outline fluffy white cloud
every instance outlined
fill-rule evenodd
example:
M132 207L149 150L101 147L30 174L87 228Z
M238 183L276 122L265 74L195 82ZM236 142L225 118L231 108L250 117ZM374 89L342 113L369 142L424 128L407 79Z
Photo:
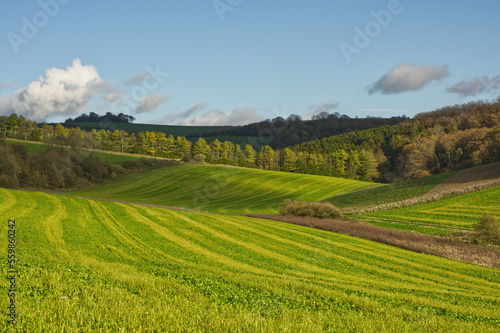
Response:
M135 108L135 112L139 113L143 113L151 111L155 109L161 104L167 101L168 97L164 96L163 94L157 93L152 95L144 97L138 102Z
M438 81L449 75L448 69L448 65L442 65L438 67L429 65L416 66L406 63L397 66L383 76L370 86L368 91L370 95L377 92L384 94L389 94L400 93L408 91L414 91L419 90L432 81Z
M447 92L454 93L464 97L478 95L485 93L492 95L498 94L498 90L500 90L500 75L491 78L488 76L484 76L480 77L470 80L463 80L445 89Z
M227 113L221 110L213 110L207 113L202 114L198 115L191 119L189 118L185 118L181 125L192 126L199 126L203 125L208 126L241 125L245 125L251 123L258 122L264 120L264 118L256 113L254 108L239 108Z
M6 98L0 98L0 114L5 114L16 113L32 120L43 121L47 119L47 117L57 115L76 115L85 112L85 107L92 97L101 94L104 88L103 81L100 77L95 67L91 65L82 66L80 59L75 59L72 64L65 69L51 68L46 70L44 76L40 77L38 81L34 81L25 87L16 91Z

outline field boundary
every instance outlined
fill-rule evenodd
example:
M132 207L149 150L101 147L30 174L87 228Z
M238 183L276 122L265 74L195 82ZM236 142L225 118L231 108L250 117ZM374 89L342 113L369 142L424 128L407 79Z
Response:
M363 221L357 220L342 220L322 219L284 215L247 214L246 216L251 217L271 220L304 226L366 239L407 250L419 253L424 253L468 263L491 268L500 269L500 250L493 249L488 247L456 241L446 238L436 236L426 235L414 232L402 231L375 226Z

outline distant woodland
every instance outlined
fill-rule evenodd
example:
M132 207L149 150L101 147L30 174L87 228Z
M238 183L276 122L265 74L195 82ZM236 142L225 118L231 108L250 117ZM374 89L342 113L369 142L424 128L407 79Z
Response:
M79 122L86 122L107 123L132 123L135 121L135 117L121 113L115 115L109 111L105 115L101 116L93 112L90 112L89 115L83 114L73 119L69 118L65 120L65 124L74 122L78 123Z
M314 116L312 120L302 121L300 116L291 114L287 119L278 117L264 121L243 126L238 126L223 128L211 133L205 133L204 136L239 136L270 137L268 144L272 149L281 149L302 143L324 138L335 135L357 131L389 125L396 125L408 119L407 116L387 118L377 118L373 117L361 118L351 118L346 115L341 115L337 113L328 114L327 112L323 112Z
M292 117L283 122L279 119L241 127L237 131L248 131L248 135L263 134L258 128L280 128L271 135L271 142L284 142L285 134L300 137L324 136L326 129L345 133L282 148L272 148L270 143L257 152L250 143L243 146L227 141L215 140L209 144L201 136L193 143L185 137L174 137L161 132L148 131L130 134L122 130L96 130L85 132L77 128L66 128L62 123L55 126L44 124L40 125L15 114L0 117L0 137L45 142L57 147L70 147L74 150L103 150L133 153L207 163L223 164L299 173L312 174L388 182L418 178L453 170L500 161L500 102L491 103L479 102L445 107L434 111L418 114L413 119L403 118L379 121L383 123L393 121L398 124L349 132L344 126L350 123L350 131L368 122L334 115L323 115L311 122L304 122L299 119ZM0 175L5 172L5 163L0 165ZM377 124L378 119L374 118L369 121ZM236 134L228 130L225 135ZM297 138L287 139L291 142Z

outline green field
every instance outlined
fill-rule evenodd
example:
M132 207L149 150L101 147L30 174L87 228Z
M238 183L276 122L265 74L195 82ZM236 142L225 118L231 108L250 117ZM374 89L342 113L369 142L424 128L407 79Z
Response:
M74 122L76 123L68 123L83 130L91 131L93 129L103 129L113 131L116 129L126 131L130 133L136 133L149 131L162 132L175 137L182 136L186 137L190 135L213 132L227 126L192 126L170 125L141 124L137 123L116 123L102 124L98 122Z
M25 142L10 140L6 139L8 140L4 140L9 144L14 145L23 146L27 148L29 154L34 154L42 151L46 149L47 149L47 145L46 145L42 143L35 143Z
M31 192L0 189L0 214L6 219L1 225L2 234L7 235L7 218L16 219L17 290L16 299L18 318L17 331L30 332L52 331L107 332L157 331L254 332L344 331L383 332L497 332L500 324L500 271L407 251L366 240L278 222L234 216L185 212ZM0 322L0 331L7 331L7 315ZM7 237L2 237L0 242L2 249L7 249ZM6 295L1 303L5 310L8 301ZM7 290L7 280L3 278L2 290Z
M103 152L94 152L94 154L103 160L111 164L123 165L126 161L138 161L145 156L136 156L116 154ZM10 144L23 146L27 148L29 154L34 154L43 151L49 147L48 145L41 143L35 143L6 140L6 142ZM91 152L86 151L82 151L82 156L87 156ZM63 149L69 150L69 148L65 148Z
M457 173L458 172L448 172L450 173L441 174L413 180L390 184L390 185L339 195L325 200L340 208L355 208L387 204L417 197L427 193L434 187Z
M361 218L375 218L383 220L409 222L426 225L447 226L466 229L472 229L483 214L490 214L500 218L500 187L496 187L477 192L440 200L430 203L410 207L372 213L361 215Z
M378 184L331 177L298 174L208 165L182 165L143 173L120 182L94 188L90 190L71 192L75 195L88 197L112 199L138 203L144 203L168 206L175 206L206 211L241 214L246 213L278 213L280 203L285 199L308 201L320 201L339 193L369 186L381 186Z

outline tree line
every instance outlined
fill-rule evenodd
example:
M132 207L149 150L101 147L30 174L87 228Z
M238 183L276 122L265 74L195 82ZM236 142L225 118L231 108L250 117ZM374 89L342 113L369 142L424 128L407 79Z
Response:
M69 118L65 120L65 124L69 124L75 122L87 122L108 123L132 123L135 121L135 117L126 114L120 113L116 115L108 111L105 115L101 116L93 112L90 112L89 115L85 114L85 113L73 119Z
M66 128L61 123L55 126L43 124L39 127L36 123L14 115L0 117L0 136L47 142L55 145L92 150L100 149L110 151L132 153L191 161L232 165L290 172L341 177L364 180L394 181L417 178L448 171L494 162L500 160L500 101L492 103L477 102L447 107L418 115L412 119L406 119L398 125L386 126L341 134L281 149L274 149L269 145L265 145L257 152L251 144L241 145L226 141L222 142L217 139L209 143L200 136L194 143L182 136L174 137L161 132L147 131L136 134L120 130L94 130L85 132L77 128ZM296 118L289 122L298 122Z
M274 149L281 149L303 143L336 135L389 125L396 125L408 119L406 116L387 118L368 117L364 118L351 118L345 114L321 112L317 115L313 116L312 120L303 121L299 115L292 114L286 119L279 117L247 125L222 128L214 132L191 136L189 137L206 136L240 136L269 137L268 145Z
M0 135L4 138L14 138L35 141L40 141L61 147L68 146L75 149L84 150L104 150L116 152L142 154L152 156L177 159L182 159L188 162L192 160L203 163L222 164L309 174L325 175L367 180L372 179L377 173L377 163L372 153L361 149L343 150L329 154L302 152L295 152L288 148L275 150L268 145L263 146L258 152L250 143L243 146L227 141L222 142L217 139L209 144L204 138L200 137L193 143L182 136L175 137L161 132L147 131L136 134L117 129L113 131L101 129L87 132L77 128L66 128L63 124L51 125L44 123L39 127L37 123L13 114L7 117L0 116Z

